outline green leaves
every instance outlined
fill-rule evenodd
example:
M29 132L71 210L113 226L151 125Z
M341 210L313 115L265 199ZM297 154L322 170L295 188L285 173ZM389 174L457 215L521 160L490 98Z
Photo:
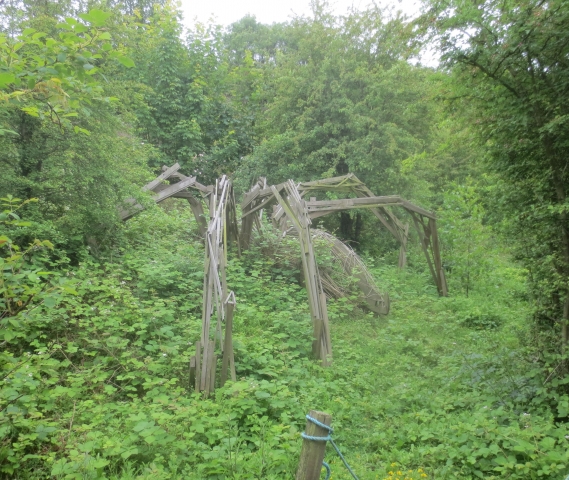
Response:
M10 73L0 73L0 89L4 88L8 85L15 82L16 78L14 74Z
M428 2L429 8L422 21L430 39L437 40L445 62L454 72L450 95L453 99L453 109L460 110L459 103L472 113L464 119L471 124L485 153L487 170L496 176L498 182L489 203L492 207L494 218L502 218L517 257L531 272L531 289L536 300L536 317L541 331L550 335L561 333L560 312L564 312L569 284L569 244L568 219L565 205L569 190L569 176L566 159L569 154L569 136L566 124L569 107L564 99L569 90L569 67L564 60L569 54L569 33L565 27L569 21L569 11L562 0L544 2L511 0L504 2L489 0L478 3L433 0ZM551 349L556 350L568 340L564 337L561 342L550 342Z
M112 14L109 12L105 12L101 10L96 9L92 9L86 14L79 14L79 17L89 23L96 27L101 27L105 25L106 21Z
M125 56L117 56L116 58L119 63L128 68L131 68L135 66L135 65L134 61L130 58Z
M103 88L95 79L100 72L100 67L109 58L117 58L120 63L130 67L134 66L132 60L124 54L120 48L113 47L111 33L102 29L111 13L95 9L80 16L89 26L70 18L57 25L63 32L53 36L26 27L17 41L0 34L0 66L5 65L0 70L0 99L18 106L24 112L37 118L48 118L63 127L70 127L69 116L80 112L83 105L103 98Z

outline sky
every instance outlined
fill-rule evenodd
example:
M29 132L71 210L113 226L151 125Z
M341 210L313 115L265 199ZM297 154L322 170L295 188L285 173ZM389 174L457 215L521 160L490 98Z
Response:
M196 21L206 22L213 16L215 23L226 26L249 14L254 15L260 23L267 23L284 22L296 15L310 15L310 0L181 0L182 10L184 14L184 24L189 27ZM335 14L345 14L351 6L363 11L371 0L328 0ZM409 15L417 14L419 7L419 0L381 0L377 3L383 6L394 6Z

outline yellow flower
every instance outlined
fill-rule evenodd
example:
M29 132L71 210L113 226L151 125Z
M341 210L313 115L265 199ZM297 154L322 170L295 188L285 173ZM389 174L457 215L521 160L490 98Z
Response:
M423 474L422 472L421 477L426 478L427 476L424 472Z
M393 466L391 467L396 466L397 466L397 462L393 462L393 464L392 462L390 466Z
M418 473L422 473L423 471L422 467L421 469L420 467L417 471Z
M399 470L398 472L397 470L397 475L403 475L403 473Z

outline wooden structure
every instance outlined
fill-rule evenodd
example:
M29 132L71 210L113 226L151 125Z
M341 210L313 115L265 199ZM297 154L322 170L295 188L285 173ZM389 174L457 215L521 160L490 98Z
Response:
M369 209L400 244L399 265L402 269L406 262L406 249L409 233L409 225L402 222L392 211L392 207L399 207L409 214L419 236L421 246L428 264L434 282L440 295L447 296L447 286L441 259L435 215L428 211L398 196L375 196L353 173L348 175L310 182L300 183L295 185L309 218L314 219L332 213L361 208ZM283 193L291 181L268 188L261 189L258 183L246 194L242 203L242 217L241 242L244 248L248 246L254 221L248 217L279 201L273 192ZM355 196L357 198L347 198L336 200L318 200L310 196L308 201L304 200L309 194L324 191ZM285 212L279 208L274 213L273 220L279 222Z
M313 326L313 354L325 366L331 362L332 349L325 294L313 246L312 220L331 213L363 208L369 209L381 223L400 243L399 267L406 264L406 249L409 233L409 224L404 224L392 211L392 207L399 207L410 216L416 230L434 282L440 295L447 296L447 287L441 260L435 215L397 196L376 196L353 174L305 183L296 183L291 180L277 185L269 185L263 177L244 196L241 206L241 229L238 228L236 205L231 182L226 176L221 177L215 185L205 186L197 182L195 177L187 177L178 172L180 165L164 167L161 175L143 187L144 191L152 192L157 203L171 197L187 199L194 214L205 243L204 286L201 339L196 343L196 353L190 364L190 376L194 383L196 391L203 391L207 396L216 386L217 350L223 356L219 382L222 386L228 377L235 379L232 338L233 312L236 304L233 292L229 290L226 280L225 269L229 244L234 242L238 253L250 246L253 226L260 228L263 210L273 206L271 221L285 234L292 229L299 238L302 264ZM389 311L389 298L378 290L369 274L363 272L358 280L365 299L372 311L383 314ZM124 221L144 208L133 199L127 199L118 213ZM339 254L358 257L346 245L331 236L331 248ZM346 198L335 200L318 200L310 195L323 191L345 194ZM209 222L204 214L203 203L209 208ZM166 184L172 178L178 182Z

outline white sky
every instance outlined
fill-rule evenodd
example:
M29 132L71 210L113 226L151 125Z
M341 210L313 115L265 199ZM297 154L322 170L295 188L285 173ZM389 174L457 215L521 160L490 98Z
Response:
M285 21L296 15L311 15L310 0L286 0L282 1L270 0L181 0L181 4L184 15L184 22L186 26L191 26L196 19L200 22L206 22L213 17L215 23L226 26L249 14L254 15L260 23L272 23ZM378 3L383 6L393 6L412 16L418 14L420 1L416 0L379 0ZM352 6L358 9L363 9L370 4L370 0L328 0L335 14L344 14Z

